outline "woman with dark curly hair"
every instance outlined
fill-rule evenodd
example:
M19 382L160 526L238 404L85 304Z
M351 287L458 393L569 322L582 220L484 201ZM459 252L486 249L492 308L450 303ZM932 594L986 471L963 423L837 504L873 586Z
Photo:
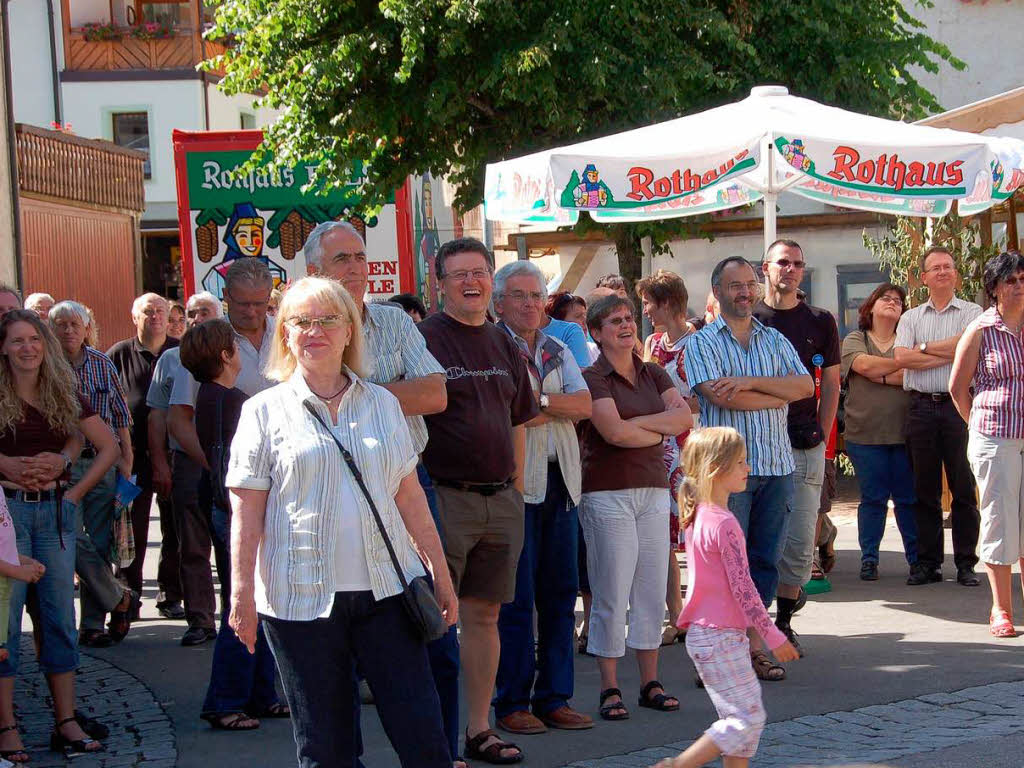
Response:
M848 392L845 404L846 422L845 435L847 453L854 465L861 491L861 500L858 510L858 529L862 558L860 579L870 581L878 579L879 547L884 531L889 499L893 500L897 524L902 537L906 559L911 567L917 562L917 538L914 514L915 497L912 473L904 440L904 426L909 405L909 393L903 389L903 367L894 357L896 327L906 307L906 291L901 287L888 282L876 287L859 309L859 328L847 335L842 344L841 374L848 381Z

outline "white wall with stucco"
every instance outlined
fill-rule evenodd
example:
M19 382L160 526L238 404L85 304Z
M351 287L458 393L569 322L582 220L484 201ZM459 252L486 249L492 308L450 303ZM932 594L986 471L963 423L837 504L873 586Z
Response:
M10 40L14 111L14 121L48 128L55 119L52 58L47 5L46 0L11 0L8 6L11 29ZM55 0L55 24L58 61L62 66L62 38L59 2Z
M931 74L917 68L913 71L920 83L934 94L944 109L950 109L977 101L1021 86L1024 66L1024 49L1018 44L1015 35L1024 22L1024 4L1018 0L935 0L932 8L924 9L912 0L903 0L907 10L926 25L925 33L948 47L954 55L968 64L963 72L946 65L940 66L938 73Z

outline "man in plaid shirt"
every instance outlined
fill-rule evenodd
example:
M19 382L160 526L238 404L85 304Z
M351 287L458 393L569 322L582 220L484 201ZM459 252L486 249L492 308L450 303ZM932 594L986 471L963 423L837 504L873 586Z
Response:
M86 343L89 334L90 318L88 310L77 302L64 300L50 309L49 318L59 342L78 379L78 391L110 428L120 444L121 459L81 501L77 524L76 569L82 585L79 642L82 646L105 647L124 638L129 630L133 593L115 578L110 560L113 514L118 471L126 478L131 477L133 460L131 433L132 419L117 371L109 358ZM95 448L87 443L72 470L72 483L85 474L95 457ZM103 628L106 612L112 613L109 632Z

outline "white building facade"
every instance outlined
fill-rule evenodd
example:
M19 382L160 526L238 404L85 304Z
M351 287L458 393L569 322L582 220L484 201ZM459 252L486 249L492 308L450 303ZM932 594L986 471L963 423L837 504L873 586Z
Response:
M104 139L149 153L145 183L146 209L143 218L143 287L171 297L181 294L176 193L172 140L173 130L232 130L263 127L274 118L270 111L254 108L253 97L228 97L216 89L217 75L197 71L196 64L221 50L216 44L201 39L205 13L199 0L148 2L144 0L9 0L14 111L15 121L48 127L56 122L82 137ZM143 21L160 22L167 37L140 39L137 28ZM86 31L89 24L106 25L112 33Z

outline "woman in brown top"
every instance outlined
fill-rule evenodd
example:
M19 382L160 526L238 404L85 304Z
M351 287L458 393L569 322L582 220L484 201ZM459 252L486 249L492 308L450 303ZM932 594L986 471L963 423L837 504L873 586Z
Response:
M668 480L663 457L662 440L687 431L692 424L691 412L664 369L653 363L645 363L635 354L636 318L630 300L610 295L594 302L588 309L588 329L602 351L595 364L583 372L593 400L593 416L580 424L582 483L581 509L593 601L589 630L588 652L597 657L602 686L600 715L607 720L619 720L629 718L617 684L617 663L627 645L635 650L643 683L638 705L665 711L678 710L678 699L666 695L657 678L658 650L660 646L668 565ZM629 612L628 636L624 629Z
M74 675L79 662L74 612L75 524L80 499L97 483L120 456L110 427L75 393L76 378L53 334L33 311L14 310L0 320L0 478L15 527L19 555L36 559L46 568L36 585L40 612L41 648L38 658L52 693L56 724L50 747L68 756L101 750L103 744L88 737L74 716ZM14 763L28 760L16 727L13 705L14 676L18 667L22 612L28 584L12 580L7 648L11 656L0 664L0 755ZM96 458L78 483L65 488L61 481L81 447L79 430L97 450Z
M845 436L846 451L854 465L861 491L861 500L858 510L858 531L862 557L860 579L878 580L879 547L884 531L888 501L892 497L897 522L903 541L907 561L912 567L916 560L916 527L914 515L915 497L912 472L904 442L904 426L910 396L903 388L903 369L894 357L896 326L906 306L906 292L900 287L887 282L875 288L859 309L859 328L844 339L842 347L841 373L848 383L848 392L845 403Z

